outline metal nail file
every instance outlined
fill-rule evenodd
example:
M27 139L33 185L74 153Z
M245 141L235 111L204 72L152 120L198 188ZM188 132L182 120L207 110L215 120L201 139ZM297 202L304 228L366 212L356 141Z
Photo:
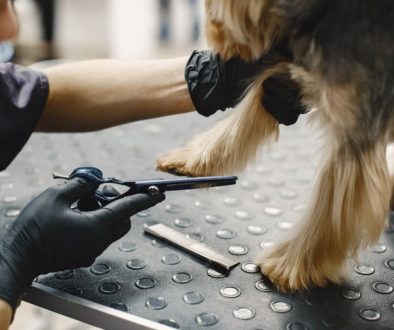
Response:
M144 227L144 231L154 236L164 240L169 243L178 247L206 261L215 266L223 267L226 271L229 271L239 264L239 262L231 259L223 255L219 252L206 245L188 237L182 233L175 230L163 224L160 223Z

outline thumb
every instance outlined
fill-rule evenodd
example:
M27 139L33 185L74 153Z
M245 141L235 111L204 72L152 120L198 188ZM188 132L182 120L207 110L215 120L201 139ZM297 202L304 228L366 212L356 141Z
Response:
M166 195L162 194L154 197L146 194L136 194L138 195L128 196L113 202L100 209L90 212L88 212L90 217L99 222L103 228L107 228L106 233L113 233L111 240L112 242L120 238L128 232L131 226L129 218L136 213L151 207L164 200Z
M161 202L165 199L165 195L161 194L153 197L147 194L135 194L137 195L128 196L121 199L115 201L107 205L100 210L96 210L98 212L106 209L112 211L117 217L120 220L128 219L131 216L141 211L151 207Z
M79 199L92 195L94 191L98 188L98 184L84 178L79 177L75 177L68 181L63 185L57 186L64 200L70 203L74 202Z

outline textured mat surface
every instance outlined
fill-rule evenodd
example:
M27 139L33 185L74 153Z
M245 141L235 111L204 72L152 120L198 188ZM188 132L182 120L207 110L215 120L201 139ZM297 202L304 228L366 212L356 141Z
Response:
M357 263L349 267L349 280L341 286L332 286L303 294L291 295L278 293L256 271L252 261L256 254L292 228L305 209L318 161L319 142L308 126L302 122L290 128L282 128L280 142L268 150L263 150L257 161L242 174L236 186L180 192L169 192L165 202L132 218L132 230L123 238L109 247L91 268L72 270L42 276L39 283L109 306L181 329L209 328L217 329L394 329L394 234L389 232L383 234L378 244L363 252ZM77 166L92 165L101 168L106 176L131 179L161 178L170 175L154 172L155 159L158 154L180 145L195 133L203 130L219 117L208 120L193 114L131 124L97 133L67 135L54 135L36 134L8 170L0 173L1 235L6 231L21 209L36 193L53 184L51 173L55 171L67 174ZM143 234L144 223L161 222L211 246L242 262L225 278L186 253Z

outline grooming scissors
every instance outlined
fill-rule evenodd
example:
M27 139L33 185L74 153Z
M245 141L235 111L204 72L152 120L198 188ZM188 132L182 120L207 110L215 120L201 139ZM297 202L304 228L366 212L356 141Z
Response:
M57 178L69 180L76 177L80 177L92 181L98 185L105 184L115 184L125 186L129 188L127 191L117 196L108 196L98 189L94 193L94 198L103 205L105 205L113 201L124 197L130 195L141 193L145 193L152 196L156 196L167 191L183 190L188 189L208 188L210 187L232 185L236 183L237 177L235 176L216 176L200 177L176 179L154 179L133 181L121 180L111 177L104 178L101 170L95 167L78 167L68 176L57 173L53 173L53 178L57 179Z

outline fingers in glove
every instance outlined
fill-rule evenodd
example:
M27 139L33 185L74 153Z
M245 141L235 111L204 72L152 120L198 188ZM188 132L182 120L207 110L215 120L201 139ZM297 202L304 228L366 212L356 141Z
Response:
M131 216L141 211L151 207L161 202L165 199L165 195L163 194L153 197L149 195L145 194L135 194L137 195L128 196L113 202L105 206L103 209L107 209L112 211L116 215L119 220L123 220L127 219Z
M112 186L110 185L105 185L103 189L103 194L108 197L117 197L119 194L120 196L120 192Z
M90 196L93 196L93 192L98 188L98 185L92 181L83 178L77 177L68 181L63 185L58 186L55 188L60 189L60 193L62 196L65 202L71 204L76 201Z

